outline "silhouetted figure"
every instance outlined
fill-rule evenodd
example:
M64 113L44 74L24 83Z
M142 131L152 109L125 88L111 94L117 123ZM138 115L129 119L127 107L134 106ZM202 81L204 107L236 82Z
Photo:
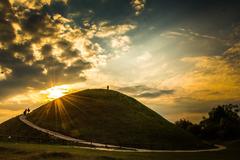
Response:
M107 90L109 90L109 86L107 84Z
M26 117L27 111L27 109L25 109L23 113Z
M30 113L30 109L28 107L27 112Z

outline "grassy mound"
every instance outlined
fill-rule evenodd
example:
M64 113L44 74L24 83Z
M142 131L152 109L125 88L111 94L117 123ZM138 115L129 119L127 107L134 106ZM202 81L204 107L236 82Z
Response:
M155 149L187 149L206 148L207 146L190 134L177 127L156 113L134 99L118 92L110 90L96 89L92 90L86 90L70 94L60 98L38 108L28 115L28 119L32 122L42 127L81 139L101 143L132 147Z
M1 140L12 141L23 141L28 140L33 142L48 141L49 139L48 135L47 135L36 130L26 125L20 121L18 117L15 117L1 124L0 125L0 138Z
M18 117L15 117L1 124L0 125L0 141L13 142L21 142L40 143L55 144L74 145L72 144L77 145L75 144L64 140L53 138L55 137L49 136L49 135L36 130L26 125L20 121ZM0 149L1 151L1 147Z

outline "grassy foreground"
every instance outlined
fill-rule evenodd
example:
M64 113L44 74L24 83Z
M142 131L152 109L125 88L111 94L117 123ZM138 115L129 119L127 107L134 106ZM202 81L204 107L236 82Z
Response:
M115 152L99 151L83 149L75 148L70 146L52 145L36 144L14 143L10 143L0 142L0 159L9 160L57 160L61 159L74 160L236 160L239 154L240 150L240 141L233 142L229 142L225 144L229 149L217 152L188 153L123 153Z

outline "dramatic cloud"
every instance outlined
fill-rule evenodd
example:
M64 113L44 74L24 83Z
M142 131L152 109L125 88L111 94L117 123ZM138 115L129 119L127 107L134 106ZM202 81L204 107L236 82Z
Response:
M173 90L158 90L160 91L150 92L144 92L138 95L137 96L137 97L146 98L155 98L165 95L170 95L174 94L175 91Z
M129 50L129 46L131 43L131 41L129 37L127 36L117 36L119 37L112 38L111 42L111 46L112 48L121 49L121 51L125 51L125 52Z
M86 79L84 72L99 64L103 64L114 55L106 53L102 46L98 42L94 42L94 38L106 39L110 42L114 39L122 39L119 44L115 43L111 45L114 49L127 48L124 44L130 44L130 39L125 35L128 31L133 30L136 26L129 24L112 25L105 22L86 24L85 28L79 28L72 19L67 18L60 14L49 12L53 3L58 3L63 2L66 6L68 1L34 0L27 1L25 0L4 0L0 2L1 15L0 13L0 30L1 34L0 39L0 72L1 70L0 78L1 94L0 92L1 99L22 92L29 87L39 89L46 86L52 82L56 84L73 83L87 80Z
M190 57L182 59L184 62L193 63L195 67L194 70L184 75L183 76L183 87L191 92L195 94L191 96L195 96L199 99L206 100L215 100L219 99L224 100L235 100L239 98L239 89L238 91L239 86L240 72L239 68L240 66L238 62L240 57L236 57L233 59L227 55L222 56L202 57ZM208 95L206 92L199 92L200 88L202 90L208 91ZM217 93L219 94L212 94Z
M208 39L217 39L216 37L209 35L201 34L193 31L189 29L188 29L181 28L173 31L167 31L161 34L161 36L163 36L169 38L185 37L186 38L192 39L196 38L195 39L199 38Z
M9 1L14 7L18 6L22 6L26 7L30 9L39 9L43 7L45 5L50 5L51 3L58 2L62 2L66 4L67 4L68 0L9 0Z
M239 59L240 61L238 42L224 52L224 53L217 56L203 56L187 57L180 59L185 63L190 65L191 70L187 71L183 74L179 74L163 82L162 85L174 87L177 90L175 94L174 101L175 110L172 112L176 112L184 111L182 112L201 113L205 113L209 111L209 108L219 104L230 103L240 103L239 99L240 91L239 92L240 84L240 66Z
M133 6L133 7L135 10L135 14L138 15L143 11L145 6L146 0L132 0L132 2L131 2Z
M4 10L1 18L3 22L1 25L2 32L5 36L1 39L2 47L0 51L1 56L0 65L3 69L3 75L9 75L11 72L11 76L7 76L0 82L1 90L2 88L1 97L2 98L11 94L19 92L18 88L22 90L27 87L41 87L51 81L51 77L55 72L59 73L73 75L73 69L69 67L63 62L61 62L64 56L58 55L54 55L52 48L57 49L55 44L62 39L69 41L68 39L74 39L69 35L78 32L73 28L67 29L66 25L61 19L49 16L48 14L39 9L32 10L28 10L29 4L22 1L12 2L14 7L12 7L9 3L2 1L1 5L9 9ZM85 69L90 68L90 65L80 56L80 52L78 51L77 59L73 62L75 70L78 69L78 75ZM62 82L68 82L71 78L66 76L61 77ZM74 47L67 50L62 50L62 52L66 52L69 50L74 50ZM36 2L29 1L34 6ZM25 4L22 6L17 6L17 4ZM47 43L49 46L45 47ZM42 73L46 70L45 74ZM15 28L12 26L18 26Z
M0 65L0 81L3 80L7 79L10 75L11 75L12 71L11 69L2 67Z
M131 86L118 88L118 90L129 93L136 97L143 98L155 98L166 95L171 95L175 93L175 91L174 90L160 89L153 88L143 85L138 85L134 86Z
M121 87L117 89L124 92L135 93L143 92L147 90L151 90L151 88L144 85L137 85L135 86Z
M95 88L104 87L108 85L112 88L137 98L145 104L161 114L169 116L172 120L176 117L191 115L191 119L195 116L199 117L215 105L227 103L238 103L240 98L239 86L240 64L240 39L239 14L240 6L238 1L202 1L190 2L185 6L180 0L167 1L153 0L149 1L145 0L0 0L0 108L7 110L17 110L29 104L36 108L44 99L38 93L54 86L67 85L74 89ZM3 117L7 117L8 111L4 111Z
M104 38L107 37L122 35L131 30L135 29L136 27L135 25L129 24L116 25L112 26L107 24L109 23L104 22L102 23L101 23L97 26L92 26L92 29L95 29L96 34L95 32L96 37Z

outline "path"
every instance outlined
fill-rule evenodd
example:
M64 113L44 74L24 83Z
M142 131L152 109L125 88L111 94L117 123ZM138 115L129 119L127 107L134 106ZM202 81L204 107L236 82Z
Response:
M19 116L20 121L21 121L27 125L39 131L47 134L60 139L73 142L75 143L91 145L94 147L86 147L74 146L74 147L86 149L102 150L107 151L129 152L171 152L180 152L184 153L189 152L208 152L225 150L227 148L224 146L220 145L216 145L214 146L218 148L209 149L191 150L158 150L142 149L127 147L122 147L113 145L98 143L89 142L84 140L77 139L69 136L64 135L60 133L48 130L49 129L42 128L34 124L26 119L26 116L22 115Z

